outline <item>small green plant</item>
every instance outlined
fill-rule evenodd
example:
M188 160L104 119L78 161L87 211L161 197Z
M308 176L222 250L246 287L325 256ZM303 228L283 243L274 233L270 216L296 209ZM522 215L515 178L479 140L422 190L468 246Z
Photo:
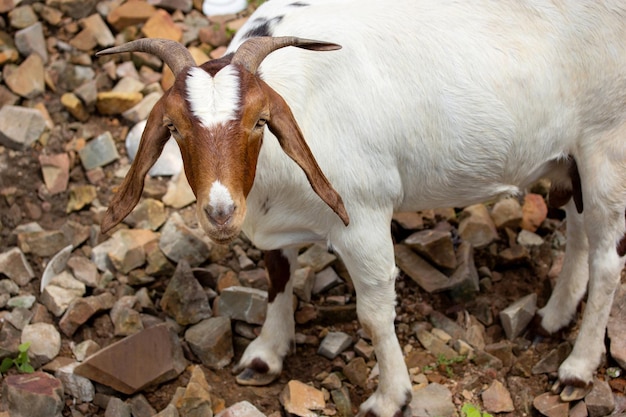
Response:
M464 416L465 417L493 417L492 415L486 412L482 413L481 412L477 407L472 404L466 403L462 408L461 410Z
M437 361L437 367L440 369L444 369L448 377L451 378L455 375L451 366L451 365L465 361L465 356L458 356L451 358L446 358L443 354L439 354Z
M26 342L19 345L18 350L18 354L15 359L9 358L5 358L0 365L0 373L6 373L13 365L17 368L19 372L24 373L30 373L34 372L34 367L30 364L28 354L28 350L30 346L31 342Z

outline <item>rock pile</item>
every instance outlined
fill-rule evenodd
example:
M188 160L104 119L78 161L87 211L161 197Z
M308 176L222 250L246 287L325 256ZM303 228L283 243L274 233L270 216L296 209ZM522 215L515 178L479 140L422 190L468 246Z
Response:
M104 237L98 225L112 190L126 173L147 113L172 81L171 72L156 58L143 54L95 59L94 51L140 37L160 37L184 42L198 62L220 56L233 33L241 26L255 5L236 15L204 16L199 0L27 1L0 0L0 206L0 359L17 357L20 347L28 344L29 360L37 372L25 375L12 368L3 375L0 416L228 416L299 415L354 416L360 403L376 388L378 368L369 338L358 326L354 290L342 261L319 245L303 249L294 280L297 330L296 353L288 358L283 376L269 387L250 389L237 386L229 368L257 334L266 314L268 284L261 253L242 236L227 247L216 245L200 232L194 217L193 196L181 171L176 145L165 150L166 162L152 170L141 202L123 224ZM559 272L565 243L559 212L549 213L544 201L545 185L540 184L522 199L508 198L486 205L397 214L393 224L397 264L403 273L398 280L397 329L413 384L413 416L458 415L465 404L473 404L491 413L529 414L533 409L545 415L604 415L626 409L626 385L620 371L626 364L623 335L626 286L617 295L609 327L610 357L618 365L601 369L593 389L578 403L564 403L549 390L559 364L571 349L571 340L534 342L524 338L529 322Z

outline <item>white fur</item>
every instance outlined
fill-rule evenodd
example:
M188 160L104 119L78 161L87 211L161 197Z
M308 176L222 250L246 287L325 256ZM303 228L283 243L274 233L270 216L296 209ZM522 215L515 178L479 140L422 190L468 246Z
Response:
M263 4L248 22L282 16L274 25L274 36L296 36L341 44L341 51L313 52L288 47L271 53L260 66L260 76L288 102L319 165L345 202L352 223L345 228L337 216L313 193L302 171L285 155L269 132L262 146L254 186L247 199L248 209L243 230L260 249L274 249L316 241L327 242L340 254L349 269L357 291L359 319L371 334L380 366L380 387L361 408L383 417L391 416L401 407L411 386L394 331L393 246L388 226L393 212L443 207L460 207L522 190L541 177L562 178L565 157L572 154L579 166L585 210L580 216L569 203L567 213L577 218L568 224L571 242L563 269L565 281L542 312L547 330L560 329L571 319L589 281L589 300L576 346L560 370L560 377L589 383L602 355L604 330L616 283L625 260L617 256L615 247L625 231L626 188L626 1L601 1L479 0L470 2L447 0L395 0L392 5L380 0L306 0L309 6L295 7L292 0L275 0ZM261 337L247 349L241 364L257 356L276 363L276 343L264 334L291 335L291 321L268 318ZM198 109L206 98L205 82L199 78L188 85L198 89L191 101ZM235 51L249 27L244 25L229 49ZM235 99L225 99L230 117Z
M199 118L203 125L208 128L234 120L237 114L240 98L240 87L237 68L229 65L220 70L214 77L197 67L190 68L187 80L187 92L189 104L194 115Z
M231 195L228 189L217 179L212 185L209 194L209 204L213 210L224 210L232 207L234 203Z

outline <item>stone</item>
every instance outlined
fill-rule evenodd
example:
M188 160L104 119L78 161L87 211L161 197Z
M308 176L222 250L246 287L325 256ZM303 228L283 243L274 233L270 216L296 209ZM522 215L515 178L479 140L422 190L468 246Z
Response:
M363 357L358 357L351 360L348 364L344 366L342 372L353 385L363 388L367 388L367 379L370 371Z
M137 229L147 229L155 231L165 223L167 217L164 205L161 201L151 198L147 198L140 201L135 208L124 220L125 223Z
M264 268L256 268L254 269L241 271L238 276L239 283L244 286L261 290L268 291L269 287L269 278L267 273Z
M83 148L79 150L79 156L82 164L85 170L90 170L95 168L104 166L119 159L119 155L116 148L114 139L109 131L107 131L102 134L89 141Z
M83 19L81 19L80 23L84 30L88 31L93 38L100 47L108 47L114 45L115 39L109 28L105 22L99 14L95 13Z
M31 5L25 5L23 6L19 6L10 11L8 15L10 22L11 27L18 29L22 29L29 26L33 24L38 20L36 15Z
M31 25L15 32L15 44L21 55L28 56L32 53L37 53L45 64L48 60L48 55L43 30L43 26L40 22L36 22Z
M130 109L139 103L140 103L143 98L143 94L136 92L126 92L105 91L97 93L97 97L96 106L99 113L103 115L116 115L121 114Z
M184 170L180 170L171 180L168 184L166 193L163 197L162 200L165 205L178 209L185 207L195 202L196 200L195 196L186 178Z
M2 399L3 409L8 410L10 417L29 417L34 416L61 417L63 409L65 405L64 396L64 389L60 380L45 372L36 372L29 374L23 374L9 375L5 377L2 387Z
M512 340L519 336L526 328L534 316L537 309L536 305L537 297L536 293L532 293L524 297L523 297L503 310L499 314L500 320L503 328L508 339Z
M138 394L129 399L128 401L131 408L131 414L135 417L151 417L157 414L156 411L150 404L144 395Z
M1 274L9 278L16 284L20 286L24 286L30 282L35 276L33 269L22 251L18 247L14 247L9 250L0 254L0 268Z
M517 237L517 243L523 246L529 247L542 245L544 242L543 238L535 233L529 231L524 229L522 229L519 233Z
M0 110L0 145L16 150L23 150L28 148L36 141L40 138L46 127L46 122L44 117L39 110L10 105L5 105Z
M71 256L67 262L67 264L75 278L84 283L88 287L96 287L99 285L100 277L97 267L92 261L85 257L81 256Z
M49 284L44 289L40 299L41 303L45 305L49 311L57 317L60 317L67 309L72 302L77 299L82 297L86 293L86 288L84 284L76 279L68 271L63 271L62 273L54 277Z
M129 405L120 399L115 397L113 397L108 401L104 416L107 417L131 417L131 409Z
M318 349L317 354L332 360L345 350L352 345L352 340L351 336L343 332L329 332L324 338L320 344Z
M488 388L481 395L485 410L491 413L513 412L515 409L510 393L500 381L494 380Z
M561 402L559 395L556 395L549 392L537 396L533 399L533 405L538 412L547 417L567 417L569 413L569 403L565 402Z
M63 384L65 393L73 397L77 400L83 402L90 402L93 400L95 393L95 388L91 381L85 377L75 373L75 369L79 366L79 362L73 362L60 368L55 371L55 377L59 379Z
M43 58L38 55L40 54L32 53L18 67L12 66L5 66L3 73L5 83L10 89L14 93L28 99L33 99L43 94L45 90L44 75L44 63Z
M264 417L266 416L248 401L240 401L223 410L214 416L217 417Z
M491 210L491 216L497 229L501 230L509 227L512 230L517 230L520 226L523 215L521 206L517 198L509 197L500 200L496 202Z
M584 400L590 417L599 417L608 415L614 411L616 405L612 390L607 381L596 378L594 377L593 386L590 392L586 395Z
M146 254L144 248L148 243L159 240L159 235L151 230L143 229L122 229L115 232L111 238L118 243L107 254L113 266L116 270L126 274L136 268L140 267L146 263Z
M318 244L314 244L298 256L298 263L300 267L309 266L317 273L328 267L332 263L336 261L336 256L328 252L328 250L323 246Z
M74 19L80 19L85 17L92 13L96 4L97 0L49 0L45 3L49 6L56 8L61 11L65 14Z
M61 347L61 336L54 325L46 323L33 323L25 326L22 332L21 339L21 343L30 343L28 354L32 364L36 368L49 362L59 354Z
M159 384L177 377L185 370L186 364L180 343L175 333L168 328L166 324L161 324L146 329L136 334L127 337L102 349L87 359L75 369L76 374L86 377L94 381L110 387L125 394L130 395L142 390L147 387Z
M286 412L301 417L315 417L318 415L313 411L324 409L325 405L324 394L320 390L296 380L290 380L280 394L279 399Z
M340 417L353 417L354 415L352 408L352 403L350 398L350 394L346 386L341 388L332 390L331 393L331 397L335 406Z
M118 31L130 26L141 24L148 20L156 11L155 7L142 0L135 2L126 2L115 8L107 15L107 22L113 26Z
M544 374L549 374L557 372L560 365L572 351L572 345L568 342L563 342L556 348L552 350L547 354L543 355L541 359L532 367L531 372L533 375Z
M325 292L330 289L344 282L343 281L332 267L329 266L316 273L312 291L313 294L319 294ZM313 266L312 268L314 271L315 269Z
M129 109L122 113L122 117L131 122L137 123L143 120L146 120L150 112L158 100L161 98L162 94L158 92L153 92L143 97L141 101Z
M114 326L114 336L127 336L138 333L144 328L139 311L135 310L134 308L137 303L137 297L133 295L121 296L114 304L110 312L111 320Z
M356 354L362 357L368 361L374 358L375 352L373 346L368 343L363 339L359 339L354 346L354 350Z
M477 272L474 261L474 250L471 243L464 241L458 246L456 254L457 260L457 268L450 277L449 282L449 287L454 298L467 300L474 299L480 288L478 272Z
M527 231L535 232L541 224L547 217L547 206L544 199L541 195L531 193L527 193L522 206L523 218L521 224L522 229L529 230Z
M486 345L485 344L484 351L496 357L502 361L503 366L508 367L512 366L517 359L513 353L513 346L512 342L506 340Z
M180 149L172 137L166 143L161 154L148 173L151 177L158 176L177 176L182 170L183 164ZM147 120L142 120L135 124L129 131L125 140L125 144L128 156L132 160L135 158L142 134L145 128ZM173 201L167 203L165 197L163 203L176 207L173 203L178 200L172 195L168 197ZM148 105L145 103L152 94L148 94L134 109L138 106ZM191 199L191 202L195 201L195 197L191 191L189 196L185 199ZM190 187L185 177L182 180L190 191ZM172 192L177 191L172 187ZM170 187L168 183L168 192ZM131 108L128 112L132 112Z
M458 229L459 234L462 239L470 243L476 248L481 248L485 247L494 241L498 239L498 234L494 223L485 204L477 204L464 208L461 214Z
M162 310L175 319L177 323L183 326L200 322L200 321L211 317L212 313L207 296L202 287L194 276L189 264L184 260L178 263L176 270L166 289L160 302Z
M53 195L66 191L69 181L69 177L70 159L68 153L60 153L62 154L43 155L43 154L38 157L44 182L49 193Z
M194 365L191 371L191 376L189 382L182 395L176 399L175 403L182 417L209 417L213 415L212 399L210 394L211 389L207 382L201 367Z
M413 391L412 399L410 403L411 417L451 417L457 415L455 406L452 400L452 395L449 389L442 385L437 383L431 383L425 387Z
M437 266L448 270L452 270L456 268L457 262L451 235L450 232L433 229L429 229L413 233L404 240L404 244L408 246L426 260Z
M607 327L607 332L610 343L609 346L610 355L622 369L626 369L626 285L622 284L618 288L615 294L613 303Z
M185 333L185 339L194 353L201 361L207 367L214 370L222 369L229 364L234 356L234 351L232 339L231 320L227 317L215 317L206 319L188 328Z
M445 359L452 360L458 356L457 352L443 341L435 336L430 332L426 330L421 330L416 333L416 335L419 341L425 349L431 353L436 357L444 357Z
M169 218L161 230L161 235L159 241L159 247L168 258L174 262L178 263L182 261L186 261L193 267L200 265L210 257L211 245L199 230L189 228L184 222L179 213L175 212Z
M88 120L90 116L90 114L81 100L77 95L71 92L67 92L61 96L61 103L64 107L73 117L79 121L84 122Z
M93 340L89 339L72 346L72 352L77 361L80 362L84 361L86 358L100 350L101 346Z
M247 323L261 325L265 321L268 299L268 295L266 291L250 288L238 286L234 286L224 289L216 301L218 314L221 316L227 316L234 320L241 320Z
M157 9L155 13L147 20L141 30L146 37L153 38L160 38L172 40L178 42L182 39L182 30L178 25L177 26L168 12L162 9Z
M301 300L305 302L310 302L314 284L315 284L315 274L312 268L307 266L308 267L298 268L294 273L293 278L293 291L296 296Z
M451 285L450 278L430 264L406 245L400 244L396 244L394 248L396 263L401 270L418 284L421 288L430 293L441 292L450 289Z
M88 184L83 185L74 185L70 186L68 203L66 207L66 213L70 213L75 211L79 211L85 207L90 205L97 197L97 190L95 186Z

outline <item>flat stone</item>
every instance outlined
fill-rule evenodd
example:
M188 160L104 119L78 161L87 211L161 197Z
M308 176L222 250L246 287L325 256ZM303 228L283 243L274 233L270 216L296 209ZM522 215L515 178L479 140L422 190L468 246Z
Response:
M475 248L482 248L488 245L492 242L498 239L496 227L485 205L480 204L465 207L461 214L458 228L459 234L463 240L467 241L472 244Z
M500 320L506 335L509 340L512 340L519 336L526 328L534 316L537 308L536 305L537 296L534 292L524 297L523 297L503 310L499 314Z
M26 58L18 67L9 67L5 66L3 73L5 78L5 84L10 88L12 92L21 96L27 99L33 99L43 94L45 90L44 75L44 62L42 58L39 54L33 53Z
M485 410L491 413L513 412L515 409L510 393L500 381L494 380L490 386L481 395Z
M425 330L421 330L416 333L417 338L425 349L431 353L436 357L442 356L448 360L452 360L458 356L457 352L443 341L435 336L430 332Z
M450 232L433 229L427 229L414 233L404 240L404 244L408 246L420 255L426 260L441 268L452 270L456 268L457 262L451 235Z
M166 289L160 302L160 307L169 315L175 319L177 323L183 326L200 322L200 321L211 317L212 313L208 298L202 287L195 277L188 263L184 260L178 263L176 270Z
M107 131L102 134L89 141L79 152L79 156L82 164L85 170L90 170L95 168L104 166L119 159L119 155L116 148L114 140L110 132Z
M25 326L22 332L21 339L21 343L30 343L28 354L32 361L33 367L39 367L49 362L59 354L61 347L61 336L54 325L46 323L34 323Z
M437 383L431 383L423 388L414 390L410 406L412 417L434 417L438 416L445 417L449 417L456 416L456 409L452 400L452 395L449 389L442 385Z
M0 272L18 285L23 286L29 283L35 276L33 269L22 251L18 247L14 247L0 254Z
M76 373L128 395L133 394L147 387L159 384L177 377L184 371L186 364L178 336L164 324L145 329L139 333L125 338L106 347L87 359L75 369Z
M266 291L256 289L238 286L234 286L224 289L217 300L217 311L220 316L227 316L234 320L241 320L251 324L261 325L265 321L268 299L268 295Z
M360 357L351 360L348 364L344 366L342 371L346 377L347 377L351 384L362 388L366 388L367 384L367 380L370 370L365 362L364 358Z
M63 385L60 380L45 372L36 372L29 374L23 374L9 375L5 377L2 387L2 399L3 409L8 410L10 417L16 417L45 416L50 417L61 417L64 406L65 406Z
M170 14L165 10L161 9L157 9L155 13L147 20L141 30L146 37L153 38L160 38L172 40L178 42L182 39L182 30L173 20Z
M45 185L51 195L54 195L66 191L69 181L69 177L70 159L68 153L60 153L62 154L44 155L40 155L38 157Z
M614 410L616 405L612 390L608 383L608 382L594 377L593 386L590 392L586 395L584 400L590 417L599 417L609 415Z
M538 412L547 417L567 417L569 413L569 403L565 402L561 402L559 395L552 394L549 391L534 398L533 405Z
M298 256L298 263L301 267L308 266L312 268L316 273L321 271L327 267L332 263L336 261L337 257L333 254L328 252L328 250L323 246L318 244L314 244Z
M280 394L279 399L286 412L301 417L315 417L318 415L313 410L322 410L325 406L324 396L323 392L313 387L296 380L290 380Z
M77 362L73 362L60 368L55 371L55 377L59 379L63 384L65 393L82 402L92 402L95 394L95 388L92 382L85 377L75 373L76 368L81 365Z
M14 150L23 150L28 148L36 141L37 141L46 128L46 122L44 117L39 110L22 107L9 105L5 105L0 110L0 144Z
M402 244L396 244L394 248L396 263L401 270L418 284L421 288L430 293L441 292L450 289L452 284L449 277L434 267L407 246Z
M351 336L343 332L329 332L324 338L320 344L317 353L318 354L332 360L345 350L352 345L352 340Z
M329 266L316 273L314 283L312 289L312 294L319 294L325 292L330 289L344 282L343 281L332 267ZM314 271L315 269L313 266L312 268Z
M240 401L223 410L214 416L217 417L264 417L266 416L248 401Z
M228 365L234 356L234 352L232 339L231 320L227 317L215 317L206 319L188 328L185 334L185 340L188 342L191 349L204 365L213 370L221 369Z

